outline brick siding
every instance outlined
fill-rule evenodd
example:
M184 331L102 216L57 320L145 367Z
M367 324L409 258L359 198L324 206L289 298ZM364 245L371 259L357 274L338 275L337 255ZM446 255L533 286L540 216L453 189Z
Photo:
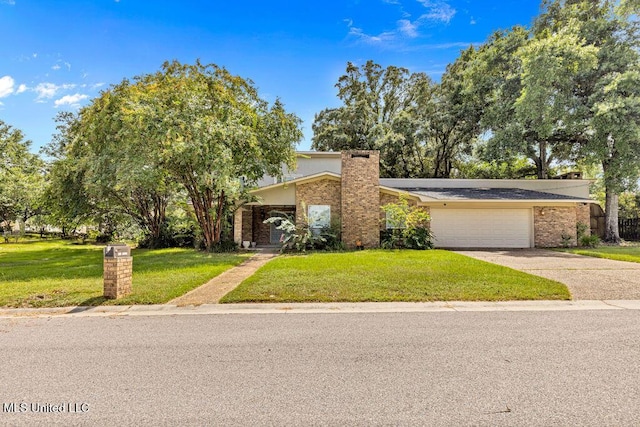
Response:
M578 204L576 207L576 222L584 224L587 226L585 233L587 236L591 235L591 212L590 203L584 204Z
M360 240L365 248L379 247L380 241L379 231L380 209L379 172L379 151L344 151L342 155L342 169L341 173L342 185L342 240L349 249L355 247L356 241Z
M296 185L296 221L304 221L304 215L308 215L308 207L311 205L329 205L331 212L331 219L332 223L341 221L341 185L340 181L329 179L323 179L315 181Z
M569 207L539 206L534 207L534 242L536 247L560 247L564 245L573 246L577 245L576 223L578 216L583 217L582 206ZM564 243L562 235L569 236L568 242Z
M103 266L104 270L103 275L103 294L105 298L112 299L117 299L129 295L132 291L132 257L124 257L120 258L104 258Z

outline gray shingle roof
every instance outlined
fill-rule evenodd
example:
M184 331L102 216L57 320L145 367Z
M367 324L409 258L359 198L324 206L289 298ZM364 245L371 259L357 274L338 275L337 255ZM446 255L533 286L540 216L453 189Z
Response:
M589 201L589 199L578 198L573 196L568 196L544 192L514 188L402 188L404 190L438 200L516 200L555 200L559 201L566 200L580 200Z

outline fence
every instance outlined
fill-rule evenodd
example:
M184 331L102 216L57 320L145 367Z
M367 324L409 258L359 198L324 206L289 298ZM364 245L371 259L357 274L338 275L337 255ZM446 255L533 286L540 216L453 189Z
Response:
M618 224L620 237L625 240L636 241L640 241L640 218L634 218L630 219L619 219Z

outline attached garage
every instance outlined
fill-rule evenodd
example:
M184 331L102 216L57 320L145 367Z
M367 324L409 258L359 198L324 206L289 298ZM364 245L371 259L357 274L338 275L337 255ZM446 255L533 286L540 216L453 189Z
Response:
M430 211L431 219L431 229L435 237L435 246L443 248L526 248L533 247L533 210L529 208L441 208L431 207Z

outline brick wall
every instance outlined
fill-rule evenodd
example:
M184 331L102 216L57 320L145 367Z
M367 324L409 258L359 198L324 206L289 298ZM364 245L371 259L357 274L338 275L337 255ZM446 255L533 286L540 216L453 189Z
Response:
M331 210L331 222L341 221L341 185L340 181L329 179L322 179L308 183L296 185L296 221L304 221L304 215L308 215L308 207L311 205L329 205Z
M132 257L124 257L120 258L104 258L103 266L104 270L103 275L103 294L105 298L116 299L123 297L131 293L132 289Z
M342 240L348 248L354 248L357 240L361 240L365 248L378 247L380 243L379 238L380 203L379 180L379 151L344 151L342 155L342 195L341 199L342 227Z
M576 209L576 223L581 223L587 226L585 233L587 236L591 235L591 209L588 203L586 204L577 204Z
M234 214L233 227L233 239L236 244L241 244L243 237L243 229L242 225L243 215L243 209L239 207Z
M570 237L568 243L569 246L576 246L577 242L576 233L576 221L578 216L576 207L551 207L547 206L541 207L534 207L534 242L536 247L559 247L563 246L563 234Z
M253 227L252 220L253 212L253 208L254 207L250 206L246 208L242 208L242 241L253 241Z

